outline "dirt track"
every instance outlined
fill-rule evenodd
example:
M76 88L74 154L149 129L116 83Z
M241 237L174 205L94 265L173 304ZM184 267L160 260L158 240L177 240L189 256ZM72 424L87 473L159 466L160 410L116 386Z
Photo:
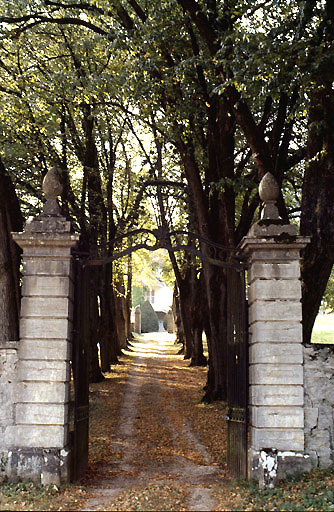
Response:
M141 336L134 341L127 354L126 363L128 367L127 377L122 388L122 395L117 412L117 418L105 415L104 420L113 422L113 427L103 439L107 444L106 453L101 464L95 464L95 472L87 482L88 492L91 497L81 506L82 510L220 510L212 490L224 479L224 467L216 463L184 412L183 396L196 385L200 388L205 378L205 369L187 369L188 364L181 356L177 355L178 348L173 342L173 337L157 333L150 336ZM96 386L95 395L109 386L113 387L114 383L113 379ZM110 398L117 400L116 391L111 390Z

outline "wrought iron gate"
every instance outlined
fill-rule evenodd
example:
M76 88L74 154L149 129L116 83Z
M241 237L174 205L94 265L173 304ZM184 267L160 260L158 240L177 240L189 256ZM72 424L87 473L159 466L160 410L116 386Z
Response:
M166 233L160 229L154 231L143 229L128 233L121 238L128 237L141 232L156 239L156 243L150 244L146 241L140 243L104 259L94 260L83 260L78 257L74 259L75 295L73 344L72 360L74 384L74 427L72 435L72 456L73 463L72 480L78 480L84 475L88 461L89 396L88 362L87 358L88 354L90 332L89 317L89 301L90 279L92 267L107 264L136 250L143 248L152 251L162 248L172 251L186 250L214 265L224 268L226 273L227 293L227 345L228 373L227 377L228 421L228 431L227 454L228 468L232 477L238 478L247 477L248 390L248 326L247 307L245 295L245 272L243 264L225 261L229 249L189 233L188 235L206 245L208 249L205 254L197 249L188 245L179 244L172 245L170 237L184 232Z
M74 399L73 403L74 411L72 439L72 481L78 480L83 477L86 471L88 462L88 450L89 408L89 389L88 368L89 320L89 283L90 267L83 267L83 260L79 258L73 259L74 288L75 286L74 301L73 348L72 357L72 365L74 389Z
M227 382L228 416L227 462L230 475L235 478L247 478L248 414L248 323L247 306L245 294L245 270L231 268L226 270L227 284L227 357L228 361Z

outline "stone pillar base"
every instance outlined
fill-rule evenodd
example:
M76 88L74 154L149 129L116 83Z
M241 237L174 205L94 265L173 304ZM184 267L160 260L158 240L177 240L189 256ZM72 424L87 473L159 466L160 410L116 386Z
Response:
M69 481L71 461L71 451L69 447L63 449L53 448L44 449L42 448L16 448L8 452L6 468L6 475L10 481L31 480L46 486L53 484L58 485Z
M254 479L259 482L260 487L268 486L269 487L274 487L276 481L286 478L287 476L296 475L310 470L316 466L316 462L310 455L291 451L280 451L271 449L265 450L255 450L251 447L248 452L249 470L249 478Z

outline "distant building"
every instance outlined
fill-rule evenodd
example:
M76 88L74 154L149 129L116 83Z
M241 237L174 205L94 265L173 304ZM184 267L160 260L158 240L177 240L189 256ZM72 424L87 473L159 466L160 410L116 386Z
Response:
M145 285L145 300L149 301L153 307L155 311L164 311L166 314L172 306L173 298L173 289L167 286L163 281L156 277L154 277L149 287Z
M169 309L171 309L173 301L173 289L169 287L159 278L154 276L151 283L149 287L145 285L145 300L148 300L157 314L159 322L159 331L164 331L163 320Z
M157 315L159 323L159 331L165 331L164 324L164 319L171 308L173 303L173 289L166 285L164 281L157 276L151 275L149 281L149 286L143 281L141 287L137 285L133 289L133 304L131 322L134 322L134 307L138 304L142 304L145 300L150 303Z

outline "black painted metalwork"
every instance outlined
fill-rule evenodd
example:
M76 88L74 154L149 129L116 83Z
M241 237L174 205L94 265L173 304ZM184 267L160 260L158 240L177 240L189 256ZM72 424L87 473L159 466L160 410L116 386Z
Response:
M89 418L89 390L88 367L89 320L89 279L90 269L84 267L82 258L77 257L73 259L74 292L74 314L72 360L72 365L74 389L74 412L73 431L71 435L72 443L72 473L71 477L73 481L81 479L85 474L88 462L88 440Z
M126 239L130 239L130 242L125 249L118 250L109 257L103 259L89 260L85 261L85 266L91 266L107 264L138 250L143 249L154 251L161 249L165 249L172 252L177 252L183 250L213 265L225 268L236 268L241 269L246 267L236 259L232 261L231 256L235 248L218 244L193 233L187 231L181 230L170 231L168 226L159 226L156 230L142 229L133 230L115 238L112 242L113 247L121 246ZM141 241L135 244L131 244L131 238L141 236ZM192 241L192 244L182 242L185 238Z
M227 396L228 400L228 419L227 461L230 475L235 478L247 478L248 423L248 323L247 304L245 294L245 270L231 268L226 270L227 284L227 347L228 369Z

